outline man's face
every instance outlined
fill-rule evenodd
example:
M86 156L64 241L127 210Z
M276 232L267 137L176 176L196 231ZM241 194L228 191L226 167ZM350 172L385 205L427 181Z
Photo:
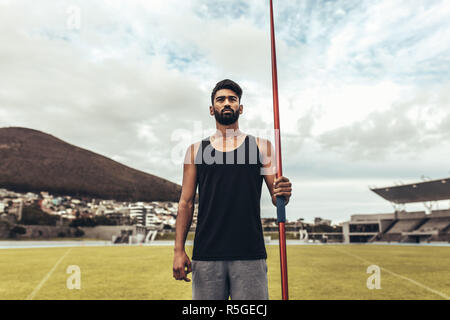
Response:
M242 114L242 107L239 103L239 99L236 93L231 90L227 89L222 89L217 91L214 99L214 105L210 109L210 114L215 116L216 120L223 125L229 125L235 123L238 119L241 112Z

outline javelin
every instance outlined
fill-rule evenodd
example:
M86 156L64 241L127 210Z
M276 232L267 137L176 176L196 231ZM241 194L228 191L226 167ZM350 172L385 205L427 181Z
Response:
M278 90L277 72L274 25L272 0L270 0L270 16L271 38L271 49L272 71L273 106L274 114L275 143L277 178L282 176L281 140L280 130L279 115ZM280 262L281 270L282 300L289 300L288 293L287 261L286 247L285 224L286 219L285 208L285 198L282 196L277 196L276 200L277 210L277 218L279 233Z

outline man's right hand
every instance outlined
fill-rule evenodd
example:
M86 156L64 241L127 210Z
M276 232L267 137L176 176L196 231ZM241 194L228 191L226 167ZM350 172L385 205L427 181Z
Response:
M179 252L175 252L174 256L173 269L173 277L177 280L183 280L187 282L191 281L186 275L193 271L192 270L191 262L187 255L185 251L181 251Z

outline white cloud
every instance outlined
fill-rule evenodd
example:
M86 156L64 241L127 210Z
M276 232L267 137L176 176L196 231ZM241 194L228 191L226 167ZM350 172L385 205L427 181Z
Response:
M244 89L244 113L240 120L242 130L249 132L273 128L268 4L262 1L176 1L77 1L81 16L79 29L68 29L68 8L75 3L68 1L4 1L0 3L0 34L3 40L0 55L0 125L29 127L45 131L69 142L113 158L135 168L181 183L181 169L167 161L178 142L171 140L173 132L180 129L193 130L199 124L204 133L215 130L214 118L209 115L210 92L215 83L224 78L235 79ZM353 184L382 177L415 177L419 174L446 172L446 141L449 137L450 7L446 1L411 0L399 1L275 1L278 71L281 115L284 173L296 181L313 181L329 174L332 179L321 186L330 191L350 176ZM416 157L416 166L402 166L397 156L400 151L404 160ZM354 201L351 187L339 194L346 203ZM351 214L351 206L342 205L340 216ZM330 208L310 211L326 218ZM300 208L303 197L289 204ZM319 186L309 199L319 199ZM335 199L330 201L330 206L341 204ZM298 214L309 214L300 209Z

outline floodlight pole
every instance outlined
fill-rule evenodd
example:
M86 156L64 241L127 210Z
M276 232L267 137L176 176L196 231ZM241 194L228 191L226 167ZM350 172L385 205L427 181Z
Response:
M279 113L278 90L277 72L274 25L273 8L272 0L270 0L270 16L271 38L271 49L272 71L273 102L274 118L275 143L276 163L277 172L276 177L282 176L281 140L280 132ZM277 218L279 233L280 263L281 268L282 300L289 300L288 293L287 259L286 248L285 221L286 221L285 214L285 198L279 196L276 198L277 212Z

